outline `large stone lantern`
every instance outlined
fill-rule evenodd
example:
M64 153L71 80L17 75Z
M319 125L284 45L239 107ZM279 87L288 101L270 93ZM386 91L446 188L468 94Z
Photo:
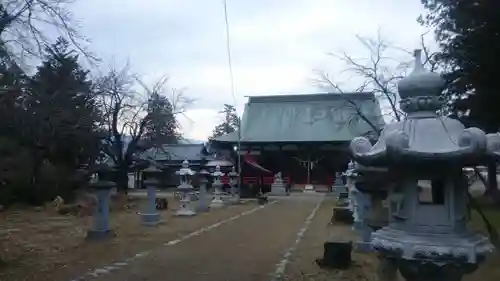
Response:
M481 164L488 154L488 143L486 134L478 128L465 128L463 124L457 120L441 116L436 113L441 107L444 101L439 97L445 84L439 74L427 72L422 66L420 50L415 50L415 68L411 74L399 82L400 108L408 114L405 120L387 125L382 132L377 143L372 146L369 139L362 137L355 138L351 143L351 151L355 161L363 165L388 168L388 175L394 184L390 191L390 212L389 225L373 233L371 239L372 247L387 259L392 260L406 280L461 280L462 276L475 270L478 265L493 248L486 237L469 231L466 226L466 214L467 186L462 171L462 167ZM419 187L425 182L430 182L429 187Z
M239 178L239 174L236 171L235 166L232 166L232 170L227 174L229 178L229 182L230 186L231 197L230 202L234 204L235 204L239 203L240 199L239 190L237 190L237 186Z
M177 188L181 194L181 205L175 215L182 216L193 216L197 213L192 209L190 205L191 201L190 197L190 193L193 192L194 188L191 184L190 177L196 173L189 167L189 162L186 160L184 160L180 170L175 173L180 176L180 184Z
M215 171L211 174L213 178L213 180L212 185L214 189L213 194L214 196L212 202L211 200L210 208L214 208L223 207L224 203L221 198L221 193L222 195L221 189L222 185L221 178L225 174L220 171L220 167L218 164L215 168Z

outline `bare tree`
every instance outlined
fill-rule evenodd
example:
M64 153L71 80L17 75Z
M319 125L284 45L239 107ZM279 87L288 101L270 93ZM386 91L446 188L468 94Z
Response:
M382 113L384 117L388 117L392 121L401 121L405 114L399 108L398 103L399 99L397 89L397 82L402 78L406 76L413 60L403 61L398 61L394 56L395 53L413 54L411 52L399 47L392 45L385 40L379 31L376 38L372 38L360 36L355 36L363 47L364 46L368 53L368 57L357 58L352 55L345 52L340 54L334 53L327 54L346 65L346 67L343 72L351 75L350 76L361 80L360 84L353 90L349 91L345 91L339 83L334 80L332 76L323 70L315 70L318 77L315 81L320 87L337 93L343 98L345 102L344 106L351 108L355 113L349 122L356 121L360 119L367 123L378 135L381 129L379 124L375 124L373 120L370 116L366 116L356 101L348 95L349 93L358 92L373 92L375 96L379 101L382 106ZM424 33L421 37L422 50L425 56L424 65L434 71L436 64L434 59L434 55L424 43Z
M18 64L23 64L26 59L40 56L46 46L51 44L58 37L62 37L83 53L89 58L93 58L91 54L83 47L83 43L87 40L78 32L78 27L69 8L77 0L2 0L0 4L0 58Z
M113 69L106 75L100 78L96 84L96 89L100 97L100 105L102 109L104 134L103 146L103 151L108 158L113 162L117 172L117 186L119 190L126 191L128 184L128 173L138 162L138 158L139 154L152 147L156 142L152 138L145 138L148 126L156 118L155 114L148 110L148 106L152 96L157 95L163 95L167 79L163 78L156 82L151 90L139 79L135 76L131 74L128 67L125 67L120 70ZM174 100L172 113L174 117L185 112L191 102L191 100L183 96L183 91L173 90L171 98ZM140 88L140 91L135 89Z

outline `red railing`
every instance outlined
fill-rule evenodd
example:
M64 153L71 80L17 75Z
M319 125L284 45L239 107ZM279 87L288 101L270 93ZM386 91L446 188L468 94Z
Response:
M288 184L292 183L291 182L291 180L289 176L285 176L284 178L283 176L283 183Z
M274 177L272 176L264 176L262 181L263 185L272 185L274 182Z
M260 181L259 177L254 177L244 176L242 180L242 183L246 185L249 184L259 184L260 182Z

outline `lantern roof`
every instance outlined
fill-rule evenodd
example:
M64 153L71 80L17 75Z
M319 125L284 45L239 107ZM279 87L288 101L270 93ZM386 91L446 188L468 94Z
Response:
M220 167L218 164L215 168L215 170L212 174L212 176L218 177L226 175L220 171Z
M364 166L382 166L402 164L428 164L438 161L451 161L463 166L481 163L492 151L496 138L487 135L481 130L477 128L467 128L458 120L438 115L437 111L441 108L444 102L440 95L445 85L444 81L439 74L430 72L423 67L420 49L414 52L415 64L414 70L405 78L399 81L398 90L401 98L400 105L401 109L408 114L404 120L389 124L384 128L377 143L373 146L367 138L363 137L354 138L351 142L350 147L354 160Z
M186 175L193 175L196 173L191 169L190 169L189 165L189 161L185 160L184 160L181 165L181 169L176 172L177 175L185 176Z
M235 167L236 166L232 166L232 168L231 173L230 171L227 175L230 177L237 177L239 174L236 172Z

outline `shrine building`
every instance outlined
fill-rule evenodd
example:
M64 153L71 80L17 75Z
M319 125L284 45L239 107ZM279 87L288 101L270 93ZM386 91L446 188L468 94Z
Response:
M245 106L241 121L240 146L240 151L242 167L242 188L250 184L262 186L265 190L273 183L275 173L281 172L284 181L294 189L301 189L307 184L313 185L316 190L329 190L336 173L345 171L349 160L348 144L354 137L365 136L376 141L375 127L378 131L385 125L382 116L379 103L372 92L338 94L334 93L297 95L251 96ZM233 163L237 163L238 145L238 132L210 139L210 147L232 158Z

